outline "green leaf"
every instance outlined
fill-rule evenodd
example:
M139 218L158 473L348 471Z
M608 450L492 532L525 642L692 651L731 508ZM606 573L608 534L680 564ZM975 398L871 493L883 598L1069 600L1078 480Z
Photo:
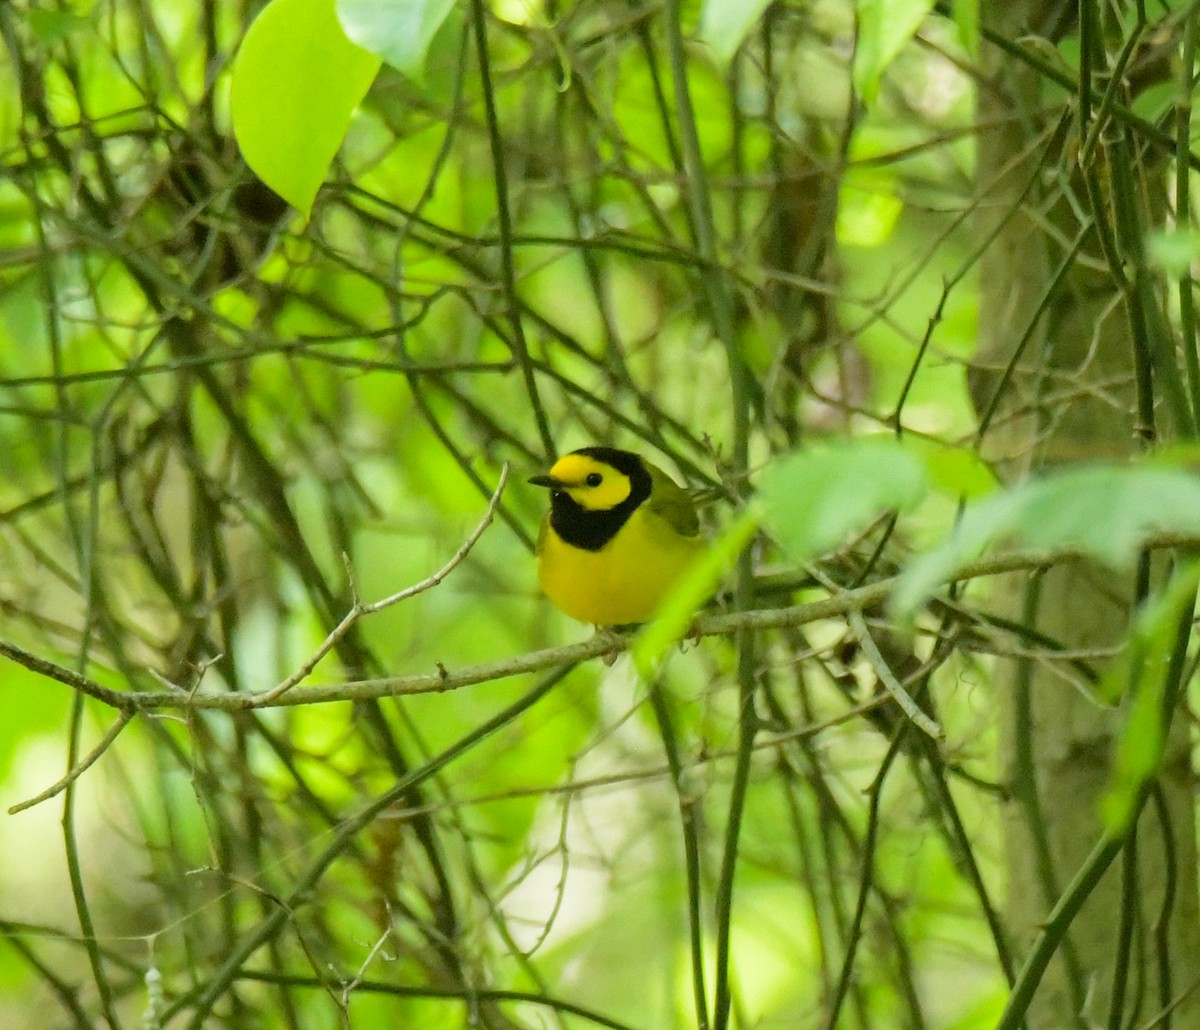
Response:
M869 248L879 247L890 239L904 208L895 177L873 170L866 173L850 173L845 176L839 190L839 204L836 219L836 240L842 245Z
M710 47L719 63L727 65L772 0L704 0L698 37Z
M761 475L759 497L764 524L792 559L802 563L834 547L852 532L863 530L884 510L909 508L926 494L926 475L921 460L892 438L877 437L851 441L794 452L771 464Z
M456 0L336 0L337 15L346 34L354 43L380 57L392 67L413 78L421 77L427 53L434 37L455 5Z
M1192 472L1155 465L1127 466L1096 464L1069 469L988 497L968 508L950 538L941 546L914 561L904 573L892 597L892 607L899 617L909 617L964 565L980 557L989 548L1002 542L1039 552L1070 550L1119 570L1130 567L1147 538L1161 531L1200 536L1200 481Z
M641 675L649 679L655 666L666 652L677 644L687 631L696 612L713 594L737 556L750 540L757 528L757 519L747 511L725 529L707 550L703 558L695 563L662 604L653 621L640 631L631 649L633 662Z
M267 185L307 216L318 189L344 137L352 115L378 71L380 59L348 40L337 19L333 0L272 0L250 27L235 58L231 90L231 106L234 132L246 162Z
M932 490L953 498L971 499L993 492L997 486L995 474L987 463L973 450L950 446L944 446L932 441L906 437L904 445L922 457Z
M882 76L896 56L912 37L933 6L933 0L861 0L858 6L859 20L859 32L855 55L853 77L856 89L866 103L871 104L876 98Z
M1172 575L1165 588L1145 605L1134 621L1129 644L1121 659L1110 667L1100 685L1100 693L1115 702L1128 691L1127 713L1118 744L1114 769L1101 805L1101 816L1107 830L1116 836L1125 833L1136 813L1141 789L1159 771L1165 747L1165 732L1168 724L1165 702L1170 660L1182 620L1191 617L1200 580L1200 565L1194 562L1180 566Z
M955 0L953 7L953 18L958 31L960 40L964 49L971 58L978 59L981 33L980 26L979 0Z
M60 42L74 32L89 25L89 19L69 11L55 10L31 9L24 14L25 22L41 44L52 46Z
M1150 264L1172 277L1178 277L1188 273L1192 265L1200 254L1200 234L1193 230L1151 233L1147 239L1147 256Z

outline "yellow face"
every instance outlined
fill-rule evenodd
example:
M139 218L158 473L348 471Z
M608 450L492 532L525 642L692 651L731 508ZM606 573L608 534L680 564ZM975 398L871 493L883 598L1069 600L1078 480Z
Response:
M549 478L556 481L556 488L565 491L580 507L590 511L601 511L610 509L620 504L631 494L631 483L628 477L611 466L581 454L568 454L560 459L549 471Z

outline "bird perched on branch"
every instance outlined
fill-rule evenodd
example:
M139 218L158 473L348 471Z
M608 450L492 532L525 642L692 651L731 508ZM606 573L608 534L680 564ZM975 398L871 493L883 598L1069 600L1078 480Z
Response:
M578 620L604 626L633 624L649 620L678 579L704 548L695 507L687 492L662 471L633 452L596 446L579 449L560 458L546 474L533 477L528 482L551 489L551 505L537 544L539 579L543 590L557 607Z

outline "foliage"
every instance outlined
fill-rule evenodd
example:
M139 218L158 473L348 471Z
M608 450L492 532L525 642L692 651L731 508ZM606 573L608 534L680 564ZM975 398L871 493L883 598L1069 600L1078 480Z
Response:
M231 123L244 159L273 190L307 215L318 189L340 145L353 114L379 70L380 62L348 39L331 0L276 0L255 20L238 49L230 90Z
M1001 916L1004 802L1015 790L998 758L994 662L1031 659L1079 679L1120 724L1099 845L1078 894L1113 860L1157 780L1193 671L1194 562L1160 574L1150 552L1186 555L1198 534L1190 450L1157 462L1075 461L1015 484L991 441L1034 410L1046 437L1080 399L1100 399L1145 438L1191 440L1200 421L1200 368L1193 323L1190 107L1197 10L1179 3L1103 17L1010 35L987 30L986 4L875 0L809 3L274 0L265 5L112 0L102 7L1 3L0 364L0 660L8 732L0 736L0 782L9 812L0 835L0 1012L14 1026L753 1027L1016 1027L1078 899L1064 884L1057 918L1023 964ZM699 495L713 557L635 640L589 636L536 595L532 553L544 497L523 483L561 452L596 441L648 452ZM1041 89L1038 179L1071 200L1071 231L1037 224L1062 256L1032 329L1078 263L1131 342L1117 382L1037 364L1044 391L1022 409L1011 381L1035 360L1023 337L986 392L968 380L980 318L981 215L1027 213L979 163L976 93L995 54ZM980 578L1039 571L1083 554L1115 565L1142 590L1116 663L997 614ZM1140 1019L1165 1006L1142 985Z

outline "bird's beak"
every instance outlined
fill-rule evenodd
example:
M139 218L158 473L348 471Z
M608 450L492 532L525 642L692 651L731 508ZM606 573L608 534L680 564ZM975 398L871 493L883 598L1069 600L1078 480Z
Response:
M560 489L565 485L561 480L549 475L541 475L532 477L527 480L531 484L554 489Z

